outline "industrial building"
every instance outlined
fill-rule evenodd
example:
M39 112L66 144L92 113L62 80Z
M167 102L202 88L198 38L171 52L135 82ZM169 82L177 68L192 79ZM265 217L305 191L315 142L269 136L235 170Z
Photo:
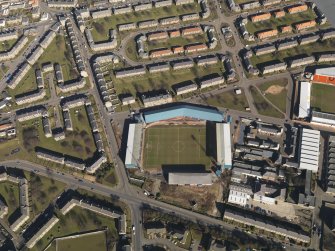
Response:
M230 169L232 166L232 151L231 134L230 123L217 123L216 126L216 134L217 154L217 164L222 168L226 169Z
M320 131L306 128L302 128L301 138L301 142L299 158L299 169L312 171L313 173L317 173L318 171L319 162L320 142L321 138L320 133Z
M299 87L299 106L298 117L301 118L305 118L309 117L310 113L310 107L311 83L305 81L301 81Z

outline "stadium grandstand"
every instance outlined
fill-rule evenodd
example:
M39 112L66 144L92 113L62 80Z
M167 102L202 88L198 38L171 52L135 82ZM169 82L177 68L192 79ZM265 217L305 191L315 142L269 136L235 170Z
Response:
M209 137L207 128L207 122L221 123L225 120L223 113L213 108L189 104L178 104L162 108L160 107L153 110L145 110L135 116L135 122L129 125L127 144L126 148L125 165L127 169L147 167L154 168L159 168L165 164L187 164L191 165L196 164L201 164L208 168L211 162L210 157L207 152L202 150L206 148ZM222 165L229 165L230 142L227 144L220 144L222 151L222 161ZM226 139L227 135L221 135L220 141ZM224 152L225 145L229 145L229 150ZM215 142L215 138L210 138L210 140ZM198 153L194 159L194 152ZM228 130L224 130L229 134Z
M177 118L188 118L196 120L201 120L217 122L222 122L224 119L223 113L215 109L202 107L188 104L184 104L151 111L146 111L140 114L140 121L147 124L150 123L161 121L169 120Z

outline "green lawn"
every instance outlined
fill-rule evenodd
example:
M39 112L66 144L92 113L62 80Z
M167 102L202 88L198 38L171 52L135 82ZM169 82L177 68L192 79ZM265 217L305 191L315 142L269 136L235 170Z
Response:
M191 69L177 70L176 71L172 70L169 71L151 74L148 73L144 75L140 76L136 76L136 78L131 78L115 79L115 77L112 78L117 94L130 93L135 96L139 92L145 92L153 90L164 89L168 89L172 90L171 86L182 82L189 81L193 81L199 84L199 80L203 77L212 74L217 74L222 75L224 72L224 67L220 61L219 63L205 67L199 67L195 66Z
M255 56L251 57L251 63L259 68L263 63L271 61L289 61L291 57L302 55L307 55L309 56L321 52L334 51L335 45L335 39L328 39L330 40L316 42L311 44L300 46L293 48L264 55L260 56Z
M259 87L261 90L269 100L283 112L286 113L286 109L287 91L288 80L286 79L278 79L278 80L261 84Z
M18 125L18 131L23 132L19 134L20 136L20 140L23 144L24 148L27 150L30 155L35 156L34 147L41 147L78 158L85 159L92 157L96 149L96 148L91 131L91 129L84 106L75 109L71 109L70 114L73 125L74 131L66 131L66 138L60 141L56 141L52 138L46 138L43 131L42 123L41 119L31 120ZM79 111L76 115L75 111Z
M6 181L7 182L0 182L0 200L5 203L8 207L8 214L4 216L4 219L7 224L9 224L8 222L8 218L13 214L15 210L19 208L19 188L18 184Z
M228 92L223 92L217 95L211 95L210 97L206 97L204 101L206 104L217 107L222 107L235 110L245 111L245 107L249 107L249 105L245 96L244 92L242 90L242 94L238 95L236 95L234 91L226 91Z
M280 26L286 25L290 25L301 22L310 20L314 20L317 16L313 10L309 8L307 11L299 13L293 14L291 14L285 13L285 16L280 18L276 18L272 16L269 20L267 20L260 22L252 23L254 22L249 21L246 26L247 30L252 34L254 34L260 31L270 29L276 29Z
M1 42L0 43L0 52L6 51L11 49L15 43L16 43L17 39L11 39L13 40L8 40Z
M250 89L254 102L254 104L259 113L263 115L268 116L280 118L283 118L283 114L282 114L278 111L270 104L269 104L257 90L255 87L251 87Z
M71 239L59 240L57 242L57 250L64 251L90 251L94 250L105 251L107 250L106 243L106 237L105 233L100 232L95 234L90 235L86 235L82 237L72 238Z
M115 243L118 239L118 235L116 223L113 219L96 214L91 211L77 207L74 207L69 213L64 216L60 213L57 214L60 220L32 249L29 250L34 251L38 251L42 250L56 237L60 237L67 236L72 234L81 233L86 231L99 230L107 227L107 234L108 238L111 242L111 244ZM99 249L90 249L93 250L101 250ZM82 250L81 248L77 250Z
M209 168L211 160L207 153L210 149L207 149L207 143L206 126L190 126L184 125L180 126L174 125L176 126L159 126L147 128L145 134L143 157L144 168L160 168L164 165L203 165Z
M314 84L313 82L312 86L311 95L311 107L315 108L323 112L335 113L335 105L334 101L335 93L335 86L330 85L318 84Z
M61 35L57 35L56 37L48 47L42 55L38 61L39 65L48 62L57 63L61 65L64 79L64 81L70 80L74 79L78 77L78 75L73 58L72 51L69 41L65 37Z
M134 22L144 21L152 19L159 19L161 18L198 12L200 12L200 5L197 3L191 3L193 4L188 4L180 6L173 5L168 7L158 8L152 8L151 10L129 13L121 15L112 15L111 17L107 17L100 19L92 20L87 23L92 26L92 35L95 42L104 41L109 39L109 29L116 29L119 24L122 24ZM124 32L120 33L123 34Z
M197 43L207 43L208 41L207 35L208 34L205 33L201 34L197 34L193 36L181 37L172 38L163 40L159 40L149 41L146 42L147 47L145 49L148 51L161 48L165 48L166 47L170 48L173 46L184 46L188 44Z
M29 183L29 187L31 195L32 209L33 214L32 217L36 216L48 207L51 202L65 190L66 186L65 184L58 181L41 176L37 175L32 172L26 172L25 170L24 174Z

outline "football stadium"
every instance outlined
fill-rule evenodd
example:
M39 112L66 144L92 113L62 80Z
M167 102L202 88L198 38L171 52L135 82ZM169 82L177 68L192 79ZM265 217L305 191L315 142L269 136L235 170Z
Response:
M136 123L129 124L125 163L126 168L131 169L139 168L148 171L158 171L165 167L173 167L177 168L179 172L183 170L182 167L192 167L193 172L196 167L202 167L208 171L214 164L226 168L231 168L231 148L230 125L224 122L224 114L216 109L189 104L179 104L171 106L148 111L144 111L136 115Z

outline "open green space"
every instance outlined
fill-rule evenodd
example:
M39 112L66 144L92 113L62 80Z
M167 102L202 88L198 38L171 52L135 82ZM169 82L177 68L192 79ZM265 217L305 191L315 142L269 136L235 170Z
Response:
M90 235L86 235L82 237L79 237L61 240L57 240L57 250L66 251L90 251L94 250L105 251L107 250L106 243L106 236L104 232L100 232Z
M173 46L183 46L194 43L204 43L208 42L207 33L202 33L204 34L198 34L191 36L173 38L161 40L146 41L147 49L146 47L147 51L151 51L152 50L162 48L166 48L164 47L170 48Z
M147 128L145 131L145 137L143 151L143 164L144 168L160 168L165 165L202 165L206 167L210 167L211 159L208 155L207 143L206 126L196 125L198 126L178 125L173 126L158 126Z
M285 16L280 18L276 18L272 16L269 20L258 22L253 23L250 19L246 26L247 30L252 34L254 34L260 31L266 30L269 29L277 29L280 27L278 26L290 25L304 21L315 20L317 17L314 11L310 8L306 11L294 14L291 14L285 13Z
M53 137L47 138L44 135L42 123L41 119L32 120L19 124L17 130L23 132L18 135L20 135L20 140L23 144L23 146L30 156L36 156L34 151L35 147L40 147L79 158L84 160L93 156L96 148L91 131L91 129L84 106L78 108L70 110L70 114L73 125L73 131L65 131L65 139L60 141L55 141Z
M279 51L260 56L252 56L250 60L252 64L257 66L258 67L267 62L274 61L283 61L287 62L293 57L301 55L309 56L317 54L321 52L323 52L334 51L335 45L335 39L329 39L325 41L320 41L306 45L300 46L293 48L281 51Z
M30 251L38 251L42 250L56 237L62 237L83 232L97 230L101 230L107 227L107 243L109 243L108 251L114 243L118 240L118 235L116 223L113 219L96 214L91 211L77 207L74 207L71 211L64 216L60 213L56 214L60 220ZM90 243L83 241L87 246L91 244ZM82 249L69 249L72 250L84 250ZM105 250L103 249L90 249L93 250ZM74 241L75 244L79 242ZM57 249L60 250L64 249Z
M31 198L33 217L36 216L46 209L53 200L63 192L66 187L64 183L38 175L33 172L26 172L25 170L24 174L25 178L29 181L29 189L31 194Z
M318 84L313 83L312 85L311 94L311 107L312 107L323 112L335 113L335 105L334 101L335 93L335 86L330 85Z
M286 113L286 109L287 91L288 80L286 79L279 79L274 81L273 81L262 84L259 87L267 99L268 99L277 107L283 112Z
M0 200L5 204L8 206L8 214L4 216L4 219L7 223L8 225L8 219L19 207L19 185L11 182L6 181L4 182L0 182Z
M55 38L47 48L38 61L38 63L41 67L41 64L49 62L54 63L52 64L57 63L61 65L63 74L64 81L66 81L74 79L78 77L79 75L76 69L75 64L72 53L72 49L71 49L69 41L65 37L61 35L57 35Z
M15 43L16 43L17 39L11 39L13 40L8 40L1 42L0 43L0 52L6 51L11 49Z
M174 4L168 7L158 8L153 8L149 10L142 11L130 13L119 15L113 15L109 17L93 20L88 21L88 25L92 26L92 35L95 42L105 41L109 39L109 29L116 29L119 24L124 24L134 22L144 21L152 19L158 19L166 17L176 16L180 15L200 12L200 5L197 3L193 3L179 6L174 5ZM120 34L125 33L124 31Z
M8 93L12 96L14 96L32 91L37 89L37 86L35 74L35 69L32 67L27 73L20 83L19 83L15 89L11 89L7 88L8 89Z
M160 72L151 74L148 73L144 75L140 76L136 76L136 78L129 78L117 79L113 76L112 78L117 94L123 94L130 93L135 96L139 93L155 90L164 89L168 89L172 90L172 85L187 81L193 81L199 83L201 78L211 74L215 74L222 75L225 70L223 65L220 61L219 63L205 67L201 67L195 66L191 69L173 70L168 71L164 72Z
M210 94L209 98L207 95L204 99L204 102L209 105L217 107L222 107L235 110L245 111L245 108L250 106L249 105L243 90L241 95L236 95L234 91L226 91L228 92L223 92L219 94L215 95Z
M268 103L255 87L251 87L250 89L254 102L254 104L256 108L261 115L275 117L279 118L283 118L283 114L276 110L272 105Z

